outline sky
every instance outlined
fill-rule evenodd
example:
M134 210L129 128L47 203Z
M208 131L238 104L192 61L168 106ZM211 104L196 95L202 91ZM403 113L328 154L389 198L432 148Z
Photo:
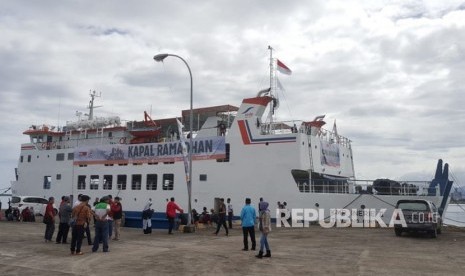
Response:
M143 110L149 111L154 119L180 116L181 110L189 108L189 76L185 65L177 58L168 58L162 63L155 63L153 56L160 53L176 54L184 58L192 69L194 88L194 108L227 104L239 106L243 98L254 97L258 91L269 86L269 45L273 47L273 55L293 70L291 75L278 75L284 91L279 93L280 107L276 114L276 120L310 120L325 113L328 130L337 121L338 133L352 140L356 176L360 179L390 178L395 179L431 180L439 158L449 163L456 184L464 187L465 171L465 88L463 84L465 69L465 1L343 1L324 0L300 1L229 1L225 0L185 1L154 0L148 1L0 1L2 8L0 12L0 121L3 128L0 137L0 189L10 186L19 157L21 143L28 143L28 136L22 134L29 126L45 124L60 126L77 119L76 111L85 112L91 89L103 94L95 103L104 106L95 110L97 116L120 116L122 120L143 120Z

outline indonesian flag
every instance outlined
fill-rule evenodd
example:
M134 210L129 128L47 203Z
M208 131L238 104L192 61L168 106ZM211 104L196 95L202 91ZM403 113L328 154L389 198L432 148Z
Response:
M277 70L282 73L284 74L291 75L292 73L292 71L283 63L278 59L277 60Z

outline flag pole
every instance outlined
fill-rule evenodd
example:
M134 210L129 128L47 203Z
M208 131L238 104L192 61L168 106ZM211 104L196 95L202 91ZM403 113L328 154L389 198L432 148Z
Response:
M272 96L273 84L273 62L272 53L273 49L269 44L268 48L270 51L270 92Z
M273 93L275 89L274 80L274 74L273 57L272 52L273 54L273 49L269 44L268 48L270 51L270 94L269 96L273 98L274 98ZM273 124L272 126L273 121L274 105L274 101L272 101L268 104L270 104L269 119L269 126L268 128L270 134L272 132Z

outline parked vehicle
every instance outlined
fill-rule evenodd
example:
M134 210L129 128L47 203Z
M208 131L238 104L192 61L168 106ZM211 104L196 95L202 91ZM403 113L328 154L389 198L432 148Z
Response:
M11 205L12 209L18 209L20 214L26 207L32 208L30 207L32 207L34 211L34 215L44 215L46 204L47 206L48 200L46 199L41 197L31 196L12 196Z
M400 224L395 224L394 228L396 236L400 236L404 232L418 232L423 231L431 234L432 238L436 238L439 233L440 235L442 228L442 219L438 211L438 209L433 202L427 200L419 199L413 200L399 200L396 205L396 209L400 209L402 213L406 223L406 227L404 227ZM400 219L400 215L398 215L397 219Z

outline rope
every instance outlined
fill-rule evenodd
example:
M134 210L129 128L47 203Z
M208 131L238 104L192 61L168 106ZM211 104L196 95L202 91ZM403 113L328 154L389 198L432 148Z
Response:
M8 192L11 188L11 187L7 188L4 188L4 191L0 194L4 194ZM0 190L1 190L1 189L0 188Z
M383 200L376 196L372 194L370 194L370 195L384 203L385 203L393 207L394 207L396 206L392 204L384 200Z
M445 219L455 222L465 224L465 221L461 221L452 219L445 217Z
M349 206L354 202L359 199L362 195L363 194L359 194L358 196L345 206L341 209L344 209ZM330 215L326 217L323 219L325 220L331 217L331 215Z

